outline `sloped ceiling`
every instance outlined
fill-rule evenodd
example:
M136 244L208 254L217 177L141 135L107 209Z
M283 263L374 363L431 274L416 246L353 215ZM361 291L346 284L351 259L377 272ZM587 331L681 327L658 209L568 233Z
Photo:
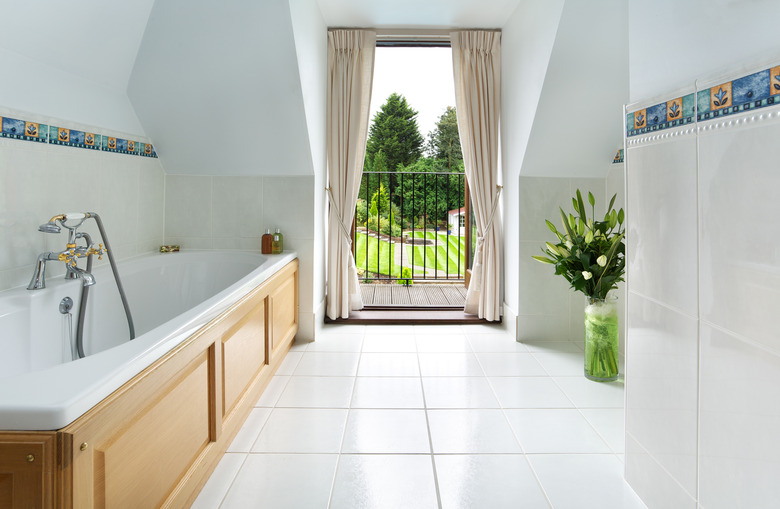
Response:
M512 13L523 0L396 0L392 1L382 0L318 0L326 24L331 27L417 28L438 28L459 27L482 28L501 28Z
M563 177L604 177L616 150L622 145L622 105L628 101L628 52L627 7L623 0L567 0L564 6L521 170L521 175Z
M158 0L153 7L128 85L128 95L146 132L152 139L167 173L199 175L307 175L313 172L292 24L287 0L265 0L257 3L240 0L205 1L177 0Z

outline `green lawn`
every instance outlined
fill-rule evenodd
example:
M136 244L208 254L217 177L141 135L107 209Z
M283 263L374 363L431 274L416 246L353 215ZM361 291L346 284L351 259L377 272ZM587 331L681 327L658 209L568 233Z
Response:
M401 267L394 262L400 262L400 260L390 260L392 254L389 243L385 241L380 241L374 237L369 237L362 233L357 233L355 238L356 246L356 264L357 268L362 269L368 272L396 277L400 277ZM392 273L389 272L392 267Z
M465 264L466 240L464 236L459 237L440 233L415 231L413 237L434 240L438 237L437 245L421 246L407 246L407 256L418 266L423 266L440 271L438 276L455 275L463 275L466 269ZM458 256L460 252L460 266L458 266ZM457 247L460 243L460 251ZM449 244L449 252L447 248Z

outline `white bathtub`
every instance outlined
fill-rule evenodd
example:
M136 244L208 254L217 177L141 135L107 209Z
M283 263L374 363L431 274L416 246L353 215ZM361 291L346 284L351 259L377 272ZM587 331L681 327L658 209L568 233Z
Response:
M96 281L90 292L85 323L84 346L86 357L75 361L62 360L70 357L65 342L67 317L59 312L59 303L66 295L73 299L72 320L75 329L82 281L48 277L45 289L29 291L22 287L0 293L0 430L54 430L66 426L233 304L296 257L294 252L272 255L235 251L185 251L176 253L142 255L119 263L119 271L135 322L136 338L131 342L122 306L108 263L94 270Z

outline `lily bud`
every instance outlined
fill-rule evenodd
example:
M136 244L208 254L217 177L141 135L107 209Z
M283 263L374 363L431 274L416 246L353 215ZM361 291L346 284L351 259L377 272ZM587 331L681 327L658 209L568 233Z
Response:
M605 266L607 263L607 259L605 255L602 255L597 258L597 264L601 267L605 267Z
M592 277L592 273L588 271L582 271L583 278L586 280L590 280Z

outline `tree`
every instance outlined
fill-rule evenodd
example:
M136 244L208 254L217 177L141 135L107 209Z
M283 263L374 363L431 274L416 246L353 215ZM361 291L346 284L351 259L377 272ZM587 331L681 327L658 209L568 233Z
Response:
M395 171L399 165L406 166L417 160L421 155L422 151L423 139L419 132L416 118L418 112L409 106L405 98L400 94L392 93L381 107L379 112L373 117L366 148L366 159L373 161L374 171L379 171L376 167L375 155L381 150L384 155L387 171Z
M445 111L440 117L436 124L435 130L429 133L428 148L431 157L444 160L448 171L452 171L463 159L458 129L456 109L453 107L447 107Z

